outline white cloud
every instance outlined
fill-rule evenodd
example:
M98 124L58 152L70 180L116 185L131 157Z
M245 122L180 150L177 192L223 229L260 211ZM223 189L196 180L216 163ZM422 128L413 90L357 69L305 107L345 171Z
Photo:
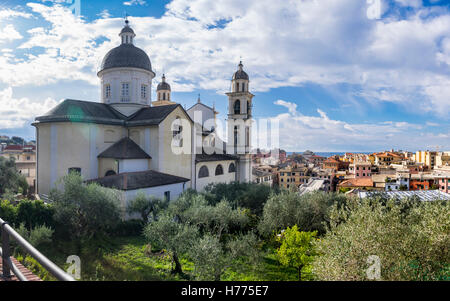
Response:
M375 123L350 123L342 121L330 119L325 112L318 110L318 116L307 116L291 109L295 107L294 103L279 100L274 103L288 108L289 114L280 114L271 118L278 120L280 128L280 145L289 151L297 151L309 149L313 149L316 151L378 151L388 147L390 148L414 150L421 146L424 147L431 145L443 145L444 148L450 148L450 128L443 128L444 133L434 134L426 131L422 125L406 122L394 122L390 121Z
M450 112L450 74L448 70L450 64L450 13L420 6L414 1L400 1L405 5L417 7L407 19L395 17L378 21L366 17L367 1L341 0L302 1L292 0L281 1L263 0L173 0L166 6L167 12L162 18L144 17L129 17L137 36L135 43L149 54L158 80L164 68L174 91L191 91L197 89L212 89L222 92L229 88L229 81L242 55L245 69L251 76L251 90L261 92L274 88L313 83L327 87L344 84L358 87L349 98L363 97L373 104L380 102L394 102L415 113L430 112L447 120ZM94 86L99 84L95 73L104 55L119 43L118 33L123 25L123 19L107 17L105 10L101 18L90 22L77 18L66 8L30 3L27 7L33 12L25 17L37 17L48 22L51 26L35 28L21 34L30 36L18 46L29 55L25 57L13 53L7 56L0 56L0 82L12 87L35 86L80 80ZM346 124L341 127L346 130L355 129L354 125ZM320 112L321 120L328 118L325 112ZM290 106L290 112L296 111L296 107ZM422 17L433 12L433 17ZM3 44L1 48L13 48Z
M146 3L146 1L142 0L129 0L131 1L127 1L123 2L123 5L128 6L141 5L145 5Z
M104 9L102 12L97 15L98 16L99 16L104 19L112 17L111 16L111 15L108 10L109 9Z
M3 42L10 41L19 40L23 38L21 34L17 31L16 30L12 24L9 24L2 28L0 28L0 43L5 43Z
M13 97L13 89L9 87L3 90L0 90L0 129L20 128L29 124L34 117L42 115L58 104L58 102L50 98L43 100L23 98L17 99Z

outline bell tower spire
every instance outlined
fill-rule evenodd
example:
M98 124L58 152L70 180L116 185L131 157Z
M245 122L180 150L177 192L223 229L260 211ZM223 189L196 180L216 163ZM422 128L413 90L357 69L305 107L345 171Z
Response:
M227 153L237 155L239 158L238 172L237 174L239 182L251 181L252 172L251 161L251 147L252 117L252 102L254 95L249 92L249 84L250 82L248 74L244 70L244 66L241 60L238 69L234 74L231 81L231 91L227 94L229 103L228 106L228 136Z

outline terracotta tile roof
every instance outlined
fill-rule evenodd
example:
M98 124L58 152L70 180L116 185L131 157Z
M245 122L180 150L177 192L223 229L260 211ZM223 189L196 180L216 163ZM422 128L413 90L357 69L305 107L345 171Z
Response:
M359 179L349 179L344 181L339 184L339 186L344 187L373 187L373 180L370 178L361 178Z
M39 277L35 275L29 270L24 266L17 260L15 258L11 257L12 262L16 265L16 266L29 281L42 281ZM0 276L0 281L19 281L19 279L15 276L14 276L10 279L6 280ZM0 256L0 271L2 271L2 259ZM12 275L13 275L12 271L11 274Z
M32 145L24 145L26 146L18 145L9 145L4 148L4 151L12 150L21 151L24 149L30 149L35 150L36 148L36 146Z

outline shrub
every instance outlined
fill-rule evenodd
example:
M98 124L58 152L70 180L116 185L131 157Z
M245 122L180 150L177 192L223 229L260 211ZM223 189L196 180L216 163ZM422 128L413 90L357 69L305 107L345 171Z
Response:
M78 173L71 173L61 179L65 189L62 191L55 189L50 192L50 198L54 200L55 220L58 224L57 228L65 231L65 237L73 239L88 239L97 234L104 234L112 231L117 225L121 219L120 212L120 199L117 191L102 187L94 183L85 184Z
M17 222L17 207L13 205L7 200L3 200L0 204L0 217L11 225L15 225Z
M18 228L16 231L33 246L36 248L38 248L40 244L49 243L52 241L52 236L54 232L54 230L44 225L35 227L30 230L29 231L23 222Z
M131 219L133 220L121 221L120 221L116 227L112 232L113 236L137 236L142 234L145 224L142 220Z
M50 205L46 205L43 201L37 200L33 201L27 200L23 200L18 203L17 209L17 223L25 223L27 229L42 225L46 225L50 227L54 227L54 218L53 220L54 208Z

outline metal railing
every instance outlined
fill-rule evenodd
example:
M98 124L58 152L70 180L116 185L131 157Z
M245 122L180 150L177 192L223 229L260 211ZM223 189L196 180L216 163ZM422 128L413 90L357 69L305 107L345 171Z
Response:
M21 281L28 281L11 259L10 237L12 237L17 243L22 248L45 268L49 272L57 279L61 281L75 281L75 279L60 268L41 253L16 232L9 224L0 218L1 230L2 248L0 248L0 254L2 258L2 274L0 276L6 279L10 279L12 276L11 272Z

